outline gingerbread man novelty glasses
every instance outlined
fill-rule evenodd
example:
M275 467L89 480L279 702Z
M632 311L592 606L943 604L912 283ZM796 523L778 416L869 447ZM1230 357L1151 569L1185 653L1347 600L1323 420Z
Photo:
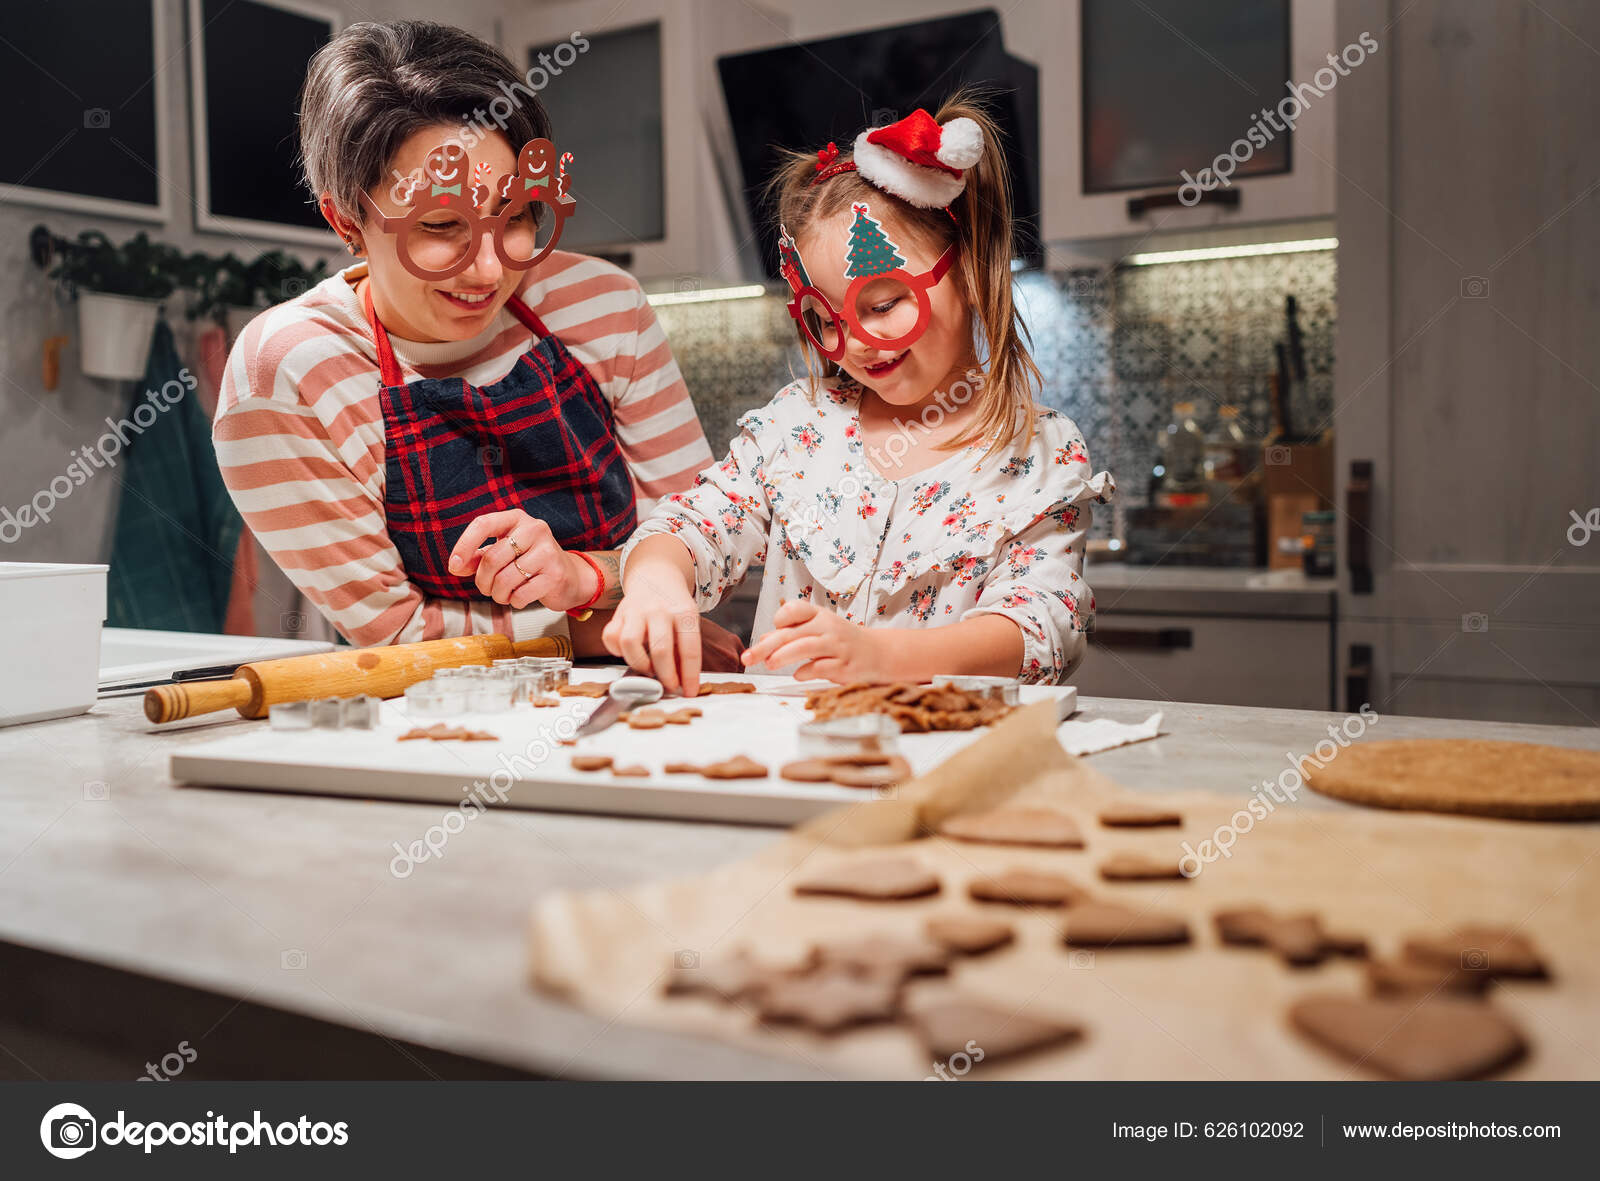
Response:
M490 168L482 162L474 168L463 146L451 143L438 146L425 158L422 180L404 179L390 191L395 200L411 207L403 216L390 217L363 191L360 198L382 232L396 235L399 261L410 273L426 281L446 280L470 268L485 232L491 234L496 253L507 268L521 270L532 267L556 248L566 219L576 210L576 200L567 194L567 165L573 157L568 152L557 158L551 141L542 138L529 141L519 152L516 173L502 177L495 192L503 203L499 213L484 215L490 199ZM546 206L554 216L541 217L538 205Z
M931 314L929 293L951 268L958 246L952 242L928 271L914 275L904 269L906 260L863 202L853 204L845 276L850 280L841 309L837 309L813 286L791 236L780 226L780 270L790 286L791 298L787 308L808 340L828 359L837 362L844 356L847 332L879 349L895 351L911 346L926 330Z

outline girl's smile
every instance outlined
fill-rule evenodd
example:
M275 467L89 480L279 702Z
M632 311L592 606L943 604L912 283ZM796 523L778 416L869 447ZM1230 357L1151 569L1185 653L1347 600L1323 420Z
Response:
M906 349L885 362L864 365L863 368L866 373L875 379L881 379L897 369L910 354L910 350Z

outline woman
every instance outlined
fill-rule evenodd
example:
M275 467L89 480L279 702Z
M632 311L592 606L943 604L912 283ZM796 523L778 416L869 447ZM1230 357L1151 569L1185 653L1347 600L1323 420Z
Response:
M360 262L252 321L231 352L213 428L222 474L245 520L291 579L352 644L373 645L497 630L519 640L569 631L578 654L601 654L600 631L620 595L616 550L658 498L685 488L712 457L669 347L637 282L610 263L549 248L575 203L566 195L544 110L505 55L463 31L425 22L350 25L313 57L302 97L301 146L307 182L325 219ZM737 668L737 642L716 628L720 666ZM483 116L512 106L496 131Z

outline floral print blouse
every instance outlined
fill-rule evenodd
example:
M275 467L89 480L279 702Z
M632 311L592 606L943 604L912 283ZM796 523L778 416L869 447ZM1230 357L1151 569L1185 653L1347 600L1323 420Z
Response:
M766 565L753 636L769 632L777 608L788 599L812 600L856 623L905 627L946 625L984 614L1002 614L1017 623L1025 643L1019 675L1025 682L1060 683L1082 659L1095 599L1082 579L1083 551L1094 503L1107 504L1116 487L1109 472L1092 474L1084 439L1070 418L1038 406L1032 444L984 457L984 443L954 452L925 470L895 480L876 473L863 448L858 412L860 386L834 380L810 397L804 381L788 385L766 406L743 415L726 459L700 473L691 489L662 500L624 548L623 561L646 536L670 532L693 553L698 607L711 611L753 566Z

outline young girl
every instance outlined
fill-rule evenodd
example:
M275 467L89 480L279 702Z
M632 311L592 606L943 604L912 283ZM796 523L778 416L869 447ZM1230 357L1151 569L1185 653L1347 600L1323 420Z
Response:
M780 221L780 257L810 374L743 419L726 459L702 473L691 490L665 499L624 547L623 599L602 638L610 651L658 677L667 689L696 693L700 668L699 619L756 565L766 564L747 667L838 681L923 680L937 674L988 674L1059 683L1081 659L1095 603L1080 574L1092 503L1106 503L1115 489L1109 473L1092 474L1083 438L1071 420L1032 401L1038 373L1012 300L1010 194L997 130L980 108L958 98L933 117L921 110L891 126L862 133L847 154L832 144L814 155L794 154L773 181Z

